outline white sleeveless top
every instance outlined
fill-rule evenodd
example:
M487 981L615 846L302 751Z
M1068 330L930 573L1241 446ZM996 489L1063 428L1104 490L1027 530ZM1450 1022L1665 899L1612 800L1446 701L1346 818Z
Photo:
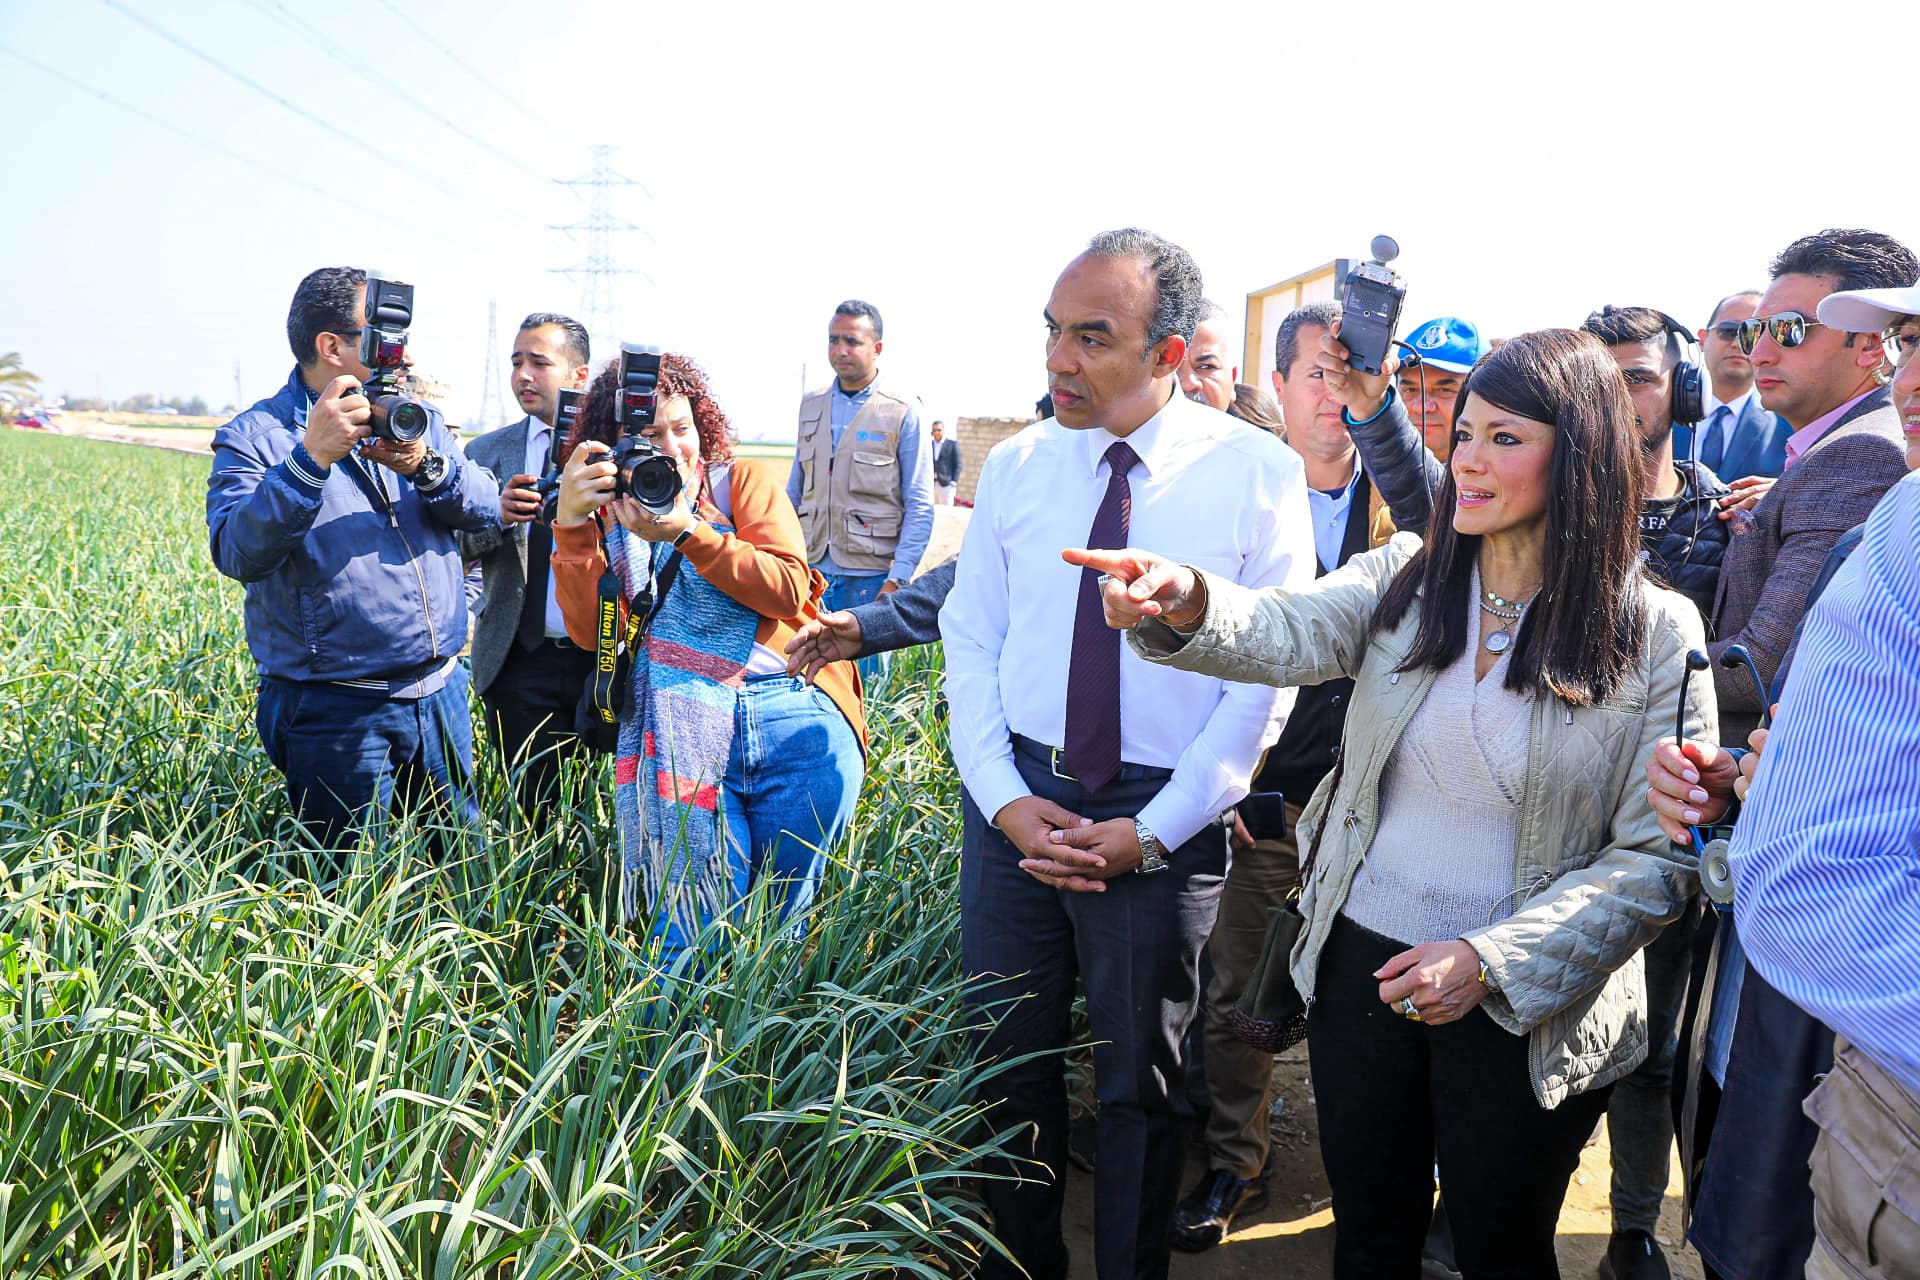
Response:
M721 463L707 468L708 497L728 526L733 527L731 492L731 463ZM746 676L760 676L784 674L788 668L785 655L756 640L751 649L745 669Z

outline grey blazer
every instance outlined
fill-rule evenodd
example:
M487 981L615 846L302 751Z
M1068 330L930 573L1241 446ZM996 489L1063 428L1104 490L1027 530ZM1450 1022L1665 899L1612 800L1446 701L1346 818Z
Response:
M470 652L472 681L475 691L484 695L500 671L512 645L516 642L526 586L527 524L503 528L496 526L458 535L463 560L481 564L482 587L473 609L474 619ZM506 480L524 471L529 419L524 419L483 435L466 447L466 455L495 476L504 489Z
M1717 660L1731 644L1745 644L1770 685L1786 662L1813 583L1839 538L1865 518L1893 484L1906 475L1904 433L1887 388L1881 387L1861 401L1794 464L1752 511L1752 527L1731 537L1723 563L1714 609L1714 640L1709 646L1718 696L1723 744L1743 747L1763 708L1758 691L1745 670L1721 668Z

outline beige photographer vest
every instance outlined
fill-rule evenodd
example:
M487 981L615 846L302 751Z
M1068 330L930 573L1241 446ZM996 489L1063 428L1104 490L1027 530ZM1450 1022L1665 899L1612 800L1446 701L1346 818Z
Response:
M905 516L897 439L912 401L893 392L877 379L864 405L844 429L838 450L832 445L831 414L833 384L804 396L799 412L796 457L802 468L798 513L810 563L819 564L830 554L837 567L856 572L886 573L890 568Z

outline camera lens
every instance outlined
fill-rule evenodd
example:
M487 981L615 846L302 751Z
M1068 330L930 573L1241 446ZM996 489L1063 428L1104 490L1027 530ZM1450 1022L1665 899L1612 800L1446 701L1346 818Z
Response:
M388 415L388 435L398 443L409 443L424 435L428 428L428 415L422 402L409 398L397 398Z
M630 483L633 495L643 506L656 511L665 511L671 509L681 489L681 479L677 467L670 458L655 455L634 467Z

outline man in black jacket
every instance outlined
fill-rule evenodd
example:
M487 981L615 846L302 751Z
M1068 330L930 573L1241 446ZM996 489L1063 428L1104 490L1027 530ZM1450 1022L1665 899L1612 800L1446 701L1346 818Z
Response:
M1645 492L1641 513L1643 556L1659 577L1692 600L1709 621L1731 526L1718 517L1719 500L1732 491L1703 464L1675 457L1674 425L1689 425L1675 407L1698 413L1700 397L1685 405L1686 393L1676 393L1688 351L1681 329L1662 313L1647 307L1605 307L1590 315L1581 328L1606 344L1626 379L1642 436L1645 464Z
M1682 367L1687 351L1677 324L1653 308L1606 306L1590 315L1581 328L1604 342L1625 376L1641 433L1646 467L1641 519L1644 556L1655 573L1694 602L1709 622L1731 525L1718 517L1719 500L1732 492L1704 464L1675 457L1673 428L1699 412L1699 399L1676 387L1689 375ZM1608 1280L1665 1280L1671 1273L1654 1234L1669 1178L1669 1155L1673 1141L1672 1083L1694 940L1700 918L1697 907L1665 929L1644 951L1650 1053L1644 1063L1616 1087L1607 1109L1612 1159L1611 1202L1613 1233L1600 1273Z

